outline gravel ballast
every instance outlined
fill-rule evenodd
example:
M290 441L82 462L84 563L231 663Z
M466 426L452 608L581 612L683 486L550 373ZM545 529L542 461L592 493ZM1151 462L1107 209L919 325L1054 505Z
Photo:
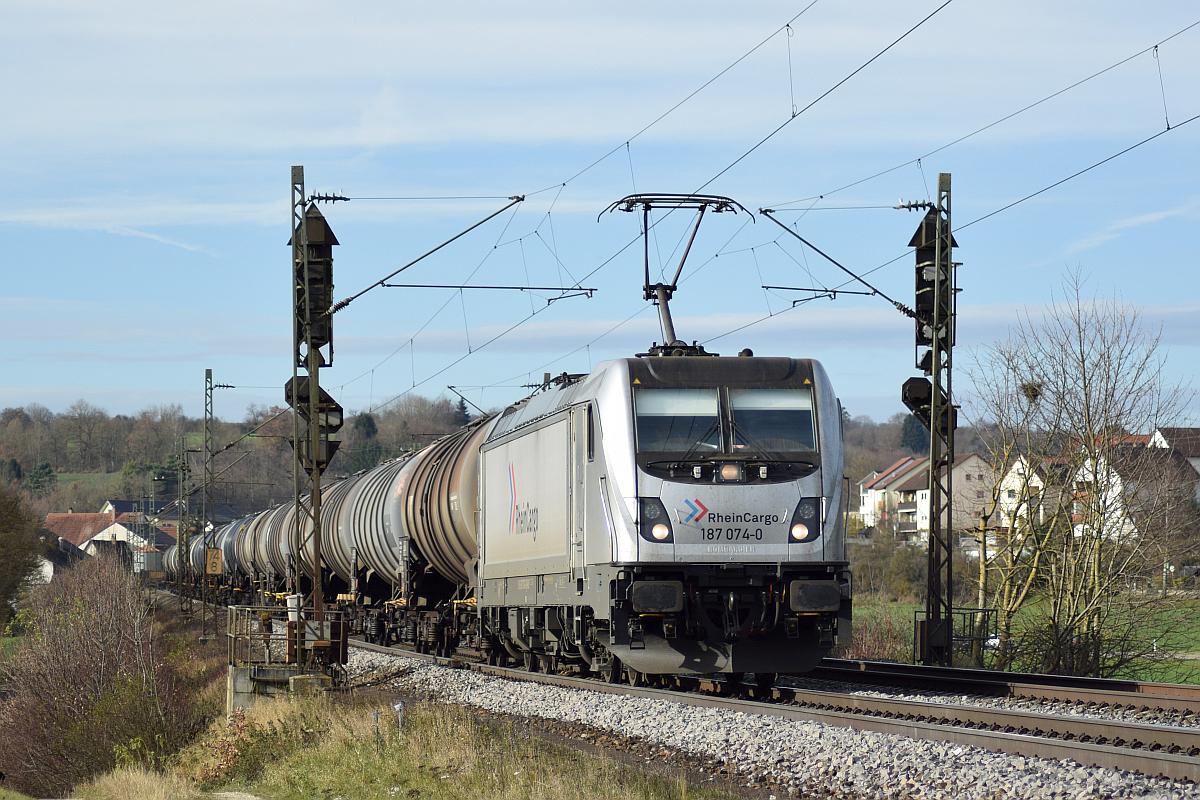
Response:
M582 724L724 762L750 783L779 786L787 795L884 800L916 798L1034 800L1122 798L1200 798L1200 787L1061 761L996 754L976 748L714 708L693 707L666 700L639 698L509 680L467 670L442 667L425 661L352 648L348 670L357 681L382 682L403 693L422 694L492 712Z

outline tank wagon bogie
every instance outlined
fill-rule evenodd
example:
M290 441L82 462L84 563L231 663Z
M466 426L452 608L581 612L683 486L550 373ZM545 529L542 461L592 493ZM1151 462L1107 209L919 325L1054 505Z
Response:
M566 669L599 674L610 680L660 673L804 672L850 634L850 577L844 551L844 500L840 405L819 362L797 359L687 355L621 359L602 363L588 376L563 376L543 391L411 454L339 481L326 481L322 491L323 569L327 605L349 611L354 626L373 642L408 644L429 653L466 652L493 662L515 662L531 669ZM295 509L287 504L235 521L212 535L225 554L230 598L255 589L281 590L298 565L303 576L312 553L294 553ZM178 568L178 555L167 554L168 569ZM202 565L202 551L193 551L190 563Z

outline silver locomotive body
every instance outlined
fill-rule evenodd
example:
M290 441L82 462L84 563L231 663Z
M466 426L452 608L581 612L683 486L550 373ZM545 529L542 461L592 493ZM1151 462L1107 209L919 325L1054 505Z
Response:
M687 356L615 360L506 410L492 425L481 447L481 510L477 597L485 635L531 667L573 664L611 676L621 673L799 672L809 669L838 641L848 640L851 608L850 578L844 551L841 412L825 372L816 361L777 358Z

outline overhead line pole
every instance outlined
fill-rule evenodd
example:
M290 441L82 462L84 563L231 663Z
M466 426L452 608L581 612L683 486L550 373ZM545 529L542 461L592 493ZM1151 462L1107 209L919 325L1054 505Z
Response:
M293 328L293 377L285 386L285 400L293 410L294 480L294 517L292 559L289 569L293 592L301 593L305 567L310 569L313 617L318 637L311 642L303 642L299 621L297 625L297 658L301 660L300 650L330 645L324 618L322 577L321 474L340 444L330 438L342 425L342 409L319 385L319 368L332 364L332 247L338 243L319 209L305 197L303 166L292 166L292 287L294 303Z
M937 204L924 202L903 204L898 208L929 209L908 245L916 249L916 286L915 301L917 364L929 378L915 377L906 381L901 392L904 403L930 431L928 475L929 505L928 573L925 619L918 622L915 634L920 660L927 665L953 666L953 489L954 435L957 419L952 390L952 360L956 322L956 268L951 251L956 245L951 232L951 174L939 173Z

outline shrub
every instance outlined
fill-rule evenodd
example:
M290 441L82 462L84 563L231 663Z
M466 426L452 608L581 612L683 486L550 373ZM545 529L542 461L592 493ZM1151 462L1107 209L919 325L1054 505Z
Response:
M832 654L836 658L912 662L913 628L912 614L908 607L901 606L856 610L853 622L853 639L850 644L838 646Z
M76 784L124 763L153 766L184 742L197 721L188 708L171 667L164 661L164 649L143 596L132 577L114 557L88 558L32 593L30 607L23 611L21 620L28 633L21 647L2 665L10 696L0 710L0 769L8 775L8 787L39 796L60 796Z

